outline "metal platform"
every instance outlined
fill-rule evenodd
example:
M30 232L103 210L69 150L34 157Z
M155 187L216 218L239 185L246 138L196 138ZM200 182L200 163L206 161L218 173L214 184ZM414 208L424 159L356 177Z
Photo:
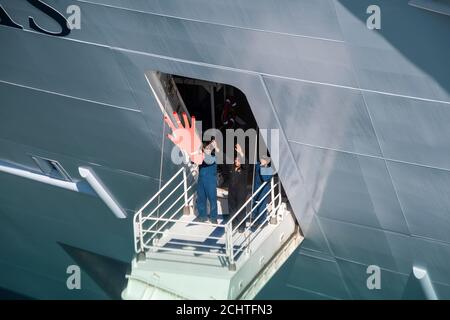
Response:
M132 269L128 279L128 285L121 296L125 299L252 299L302 241L295 219L281 200L280 188L272 179L270 189L264 197L271 197L267 207L252 220L253 210L247 211L248 205L263 186L255 192L239 210L247 212L244 233L238 231L239 224L232 223L237 214L220 214L217 224L198 221L193 206L193 194L189 193L192 189L188 182L189 178L183 167L160 191L170 190L167 196L155 195L135 216L136 257L132 263ZM226 207L225 192L218 200ZM184 185L184 191L176 195L176 190ZM182 177L182 181L177 184L176 176ZM179 199L172 203L168 198Z

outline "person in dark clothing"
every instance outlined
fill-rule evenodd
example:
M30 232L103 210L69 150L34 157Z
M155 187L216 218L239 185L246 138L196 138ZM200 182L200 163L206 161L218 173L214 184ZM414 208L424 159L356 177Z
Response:
M255 221L255 226L260 225L266 221L267 214L267 210L265 210L268 204L271 195L269 194L270 188L270 181L273 175L272 167L269 166L270 162L270 158L266 156L262 156L259 162L255 166L254 193L266 182L264 186L255 196L252 202L252 207L254 210L252 214L252 220Z
M228 203L229 214L234 217L233 224L233 228L239 225L239 231L242 232L245 228L245 223L239 224L245 217L246 213L247 213L244 207L239 213L237 212L242 206L245 202L247 197L247 182L248 172L247 167L244 163L244 156L240 145L237 143L235 149L237 153L234 160L234 164L230 166L229 175ZM239 214L235 217L233 216L237 213Z

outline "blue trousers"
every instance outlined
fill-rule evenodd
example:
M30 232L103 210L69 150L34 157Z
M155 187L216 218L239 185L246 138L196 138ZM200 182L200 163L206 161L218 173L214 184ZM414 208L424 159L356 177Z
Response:
M262 224L265 220L267 216L268 210L265 210L269 202L271 196L270 191L270 187L267 183L255 196L252 202L252 210L253 208L252 219L253 221L261 214L261 217L259 217L258 222ZM254 190L258 190L262 183L255 183L254 188ZM264 211L262 215L261 213L263 212Z
M252 220L255 221L259 216L258 222L260 223L264 222L267 216L268 210L265 210L267 205L268 205L270 195L266 196L263 200L259 200L264 196L265 193L260 193L259 195L255 197L252 204L252 208L254 208L254 210L252 214ZM261 212L263 212L264 210L264 213L260 216Z
M209 214L211 219L217 218L217 202L216 177L213 175L209 175L201 176L200 174L197 184L197 206L199 217L207 218L207 201L209 202L210 208L210 212Z

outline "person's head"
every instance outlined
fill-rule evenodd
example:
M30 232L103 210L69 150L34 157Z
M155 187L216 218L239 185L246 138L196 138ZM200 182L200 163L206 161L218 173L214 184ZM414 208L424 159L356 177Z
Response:
M239 155L236 155L234 159L234 165L236 168L240 168L241 166L241 159Z
M262 166L268 166L271 160L270 157L266 155L262 155L260 158L261 167Z
M210 141L203 141L202 144L202 151L203 151L207 153L211 152L210 151L210 148L207 147L210 145Z

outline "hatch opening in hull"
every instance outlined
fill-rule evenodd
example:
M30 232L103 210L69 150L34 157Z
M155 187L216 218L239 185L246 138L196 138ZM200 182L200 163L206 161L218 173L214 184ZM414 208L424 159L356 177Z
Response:
M162 298L209 299L249 299L254 297L297 247L303 238L280 181L271 165L265 139L261 139L263 129L259 128L245 95L238 89L229 85L155 72L149 72L145 76L163 114L172 117L173 113L195 116L201 124L200 129L196 127L197 133L205 133L213 129L217 143L215 164L217 168L212 177L212 186L207 186L200 167L191 163L181 167L137 213L134 218L135 249L137 253L129 279L129 284L123 294L125 299L158 299ZM212 216L215 196L200 201L201 192L212 187L217 198L217 219L211 216L205 221L204 211ZM219 161L219 152L225 154ZM244 135L234 134L239 130ZM205 141L211 139L201 135Z

